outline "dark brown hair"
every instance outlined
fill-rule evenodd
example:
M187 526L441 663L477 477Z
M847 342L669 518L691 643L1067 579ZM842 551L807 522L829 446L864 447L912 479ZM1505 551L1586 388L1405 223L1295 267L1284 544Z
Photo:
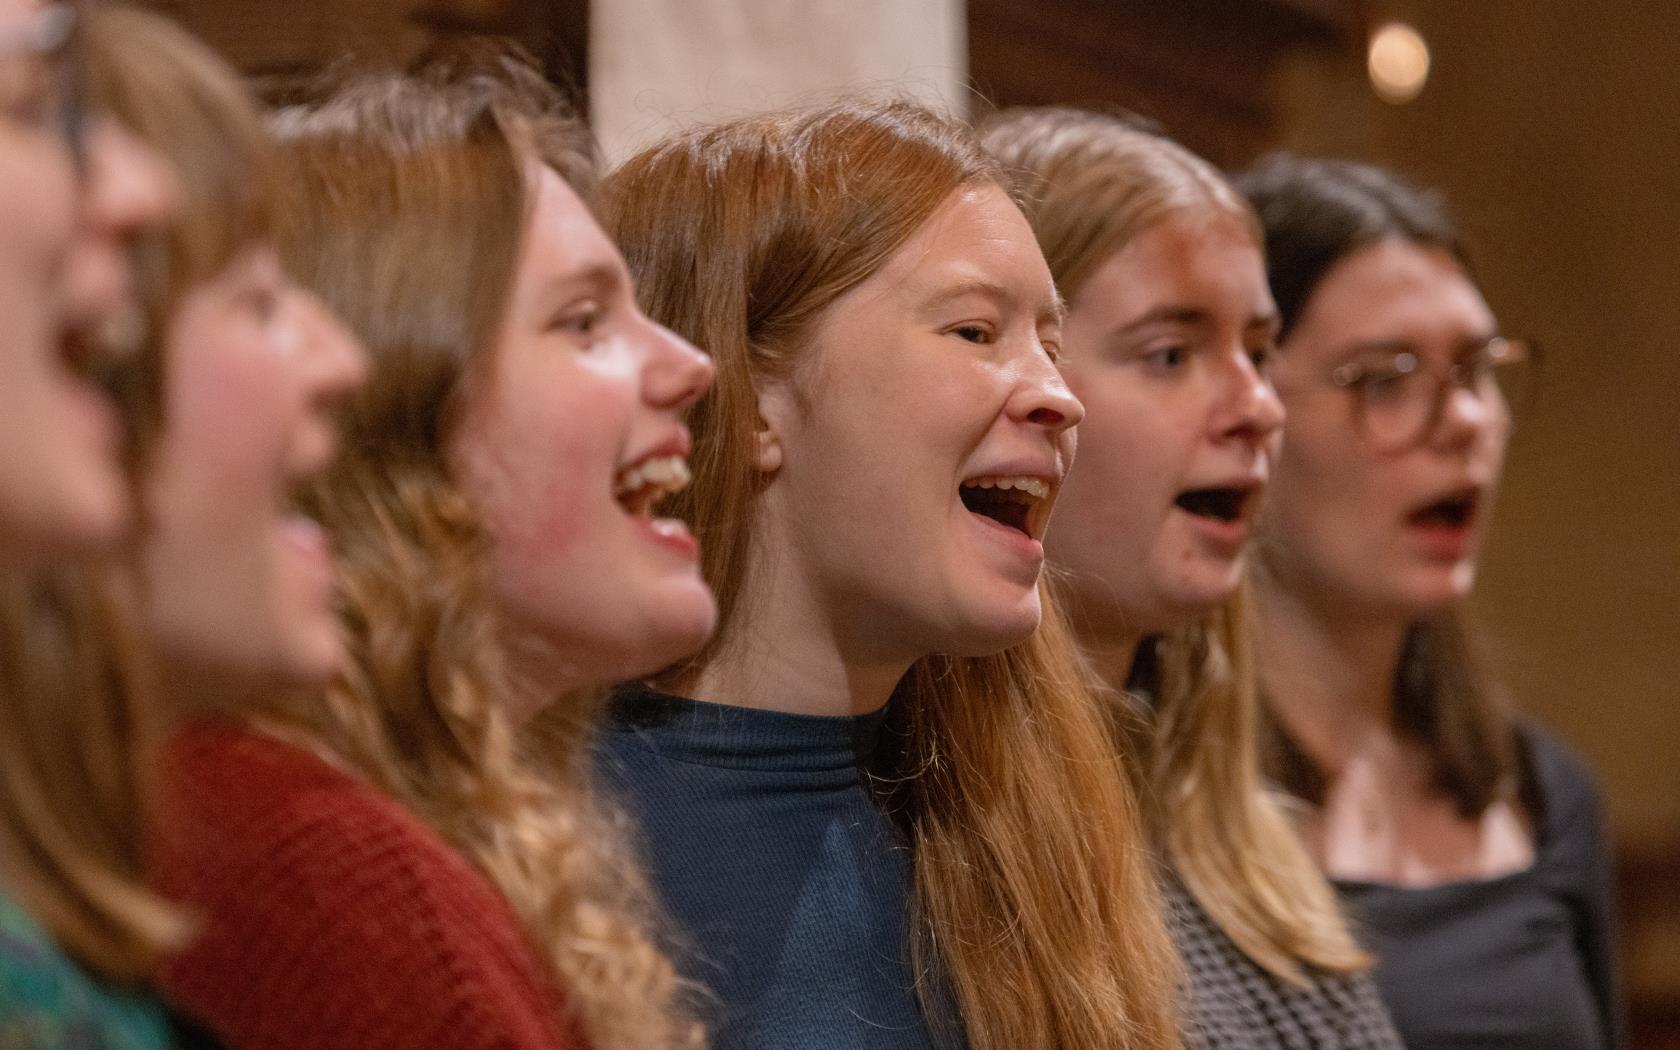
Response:
M1235 180L1258 212L1265 234L1268 274L1286 337L1301 317L1319 284L1338 263L1360 250L1383 241L1396 240L1447 251L1473 281L1474 277L1462 242L1440 195L1426 192L1386 169L1344 160L1309 160L1283 154L1268 157ZM1461 816L1472 818L1516 789L1518 761L1513 721L1507 703L1491 677L1464 612L1456 610L1409 627L1394 681L1396 730L1425 747L1431 761L1434 787L1452 800ZM1275 719L1268 716L1264 730L1268 739L1269 771L1293 794L1315 804L1323 802L1326 777Z

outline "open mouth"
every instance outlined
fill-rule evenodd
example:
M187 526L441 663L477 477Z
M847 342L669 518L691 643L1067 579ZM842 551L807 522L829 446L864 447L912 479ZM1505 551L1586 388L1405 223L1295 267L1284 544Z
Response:
M1039 538L1051 492L1050 483L1040 477L980 477L963 482L959 488L959 497L967 510L1034 539Z
M1243 519L1253 490L1236 487L1211 487L1183 492L1174 501L1178 508L1194 516L1225 522L1236 522Z
M1478 500L1475 492L1462 492L1434 502L1408 515L1408 521L1413 524L1427 527L1460 529L1468 527L1475 518Z
M643 459L620 470L614 480L614 498L626 513L634 517L650 517L659 502L683 490L690 483L691 475L685 457L671 455Z

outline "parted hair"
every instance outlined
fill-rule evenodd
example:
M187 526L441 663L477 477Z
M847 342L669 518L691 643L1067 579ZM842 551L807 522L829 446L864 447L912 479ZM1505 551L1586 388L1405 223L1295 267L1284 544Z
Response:
M164 721L117 577L121 565L89 562L9 575L0 582L0 880L68 953L106 980L144 982L160 956L178 947L190 930L189 918L145 888L145 831L153 804L156 747ZM138 295L146 320L145 336L123 358L107 363L104 377L122 405L131 467L139 474L163 427L167 321L186 290L217 272L242 249L267 235L274 202L268 141L258 110L232 70L208 48L162 16L117 5L85 9L84 72L89 105L122 123L171 165L180 188L180 204L170 223L141 237L134 247Z
M1333 892L1297 838L1283 810L1261 777L1257 689L1247 596L1240 592L1201 622L1143 641L1148 680L1137 683L1148 695L1144 792L1151 826L1178 876L1212 919L1246 955L1280 980L1300 983L1309 969L1343 974L1370 964L1349 933ZM1125 117L1059 107L1004 109L980 126L986 149L1021 182L1023 204L1061 293L1077 307L1079 293L1097 269L1134 239L1170 217L1230 217L1247 229L1259 249L1261 229L1246 201L1209 163L1165 136Z
M1336 264L1359 250L1390 239L1448 252L1472 281L1475 275L1463 243L1441 197L1413 185L1392 171L1352 161L1307 159L1279 153L1264 159L1235 180L1259 214L1265 236L1268 276L1276 298L1285 338L1299 320L1317 287ZM1393 684L1397 731L1423 746L1431 762L1433 786L1451 799L1461 817L1475 818L1494 802L1513 797L1519 782L1515 723L1508 702L1490 674L1476 634L1463 610L1452 610L1408 627ZM1294 795L1317 805L1323 801L1327 777L1271 715L1264 721L1269 769Z
M436 60L410 75L362 75L276 117L287 187L279 241L287 266L330 305L367 346L371 367L365 388L343 407L343 454L305 497L340 551L338 604L347 637L348 667L318 702L273 713L286 725L405 804L487 874L503 893L562 988L571 1016L594 1047L677 1050L703 1041L673 967L654 944L649 890L622 844L627 837L593 793L587 737L597 706L569 697L547 718L542 753L512 730L505 635L488 575L486 529L458 483L452 453L461 416L489 366L532 207L530 171L545 164L587 196L594 171L589 137L524 58L509 51L481 49Z
M1046 593L1044 622L1029 641L980 659L932 655L914 664L889 701L888 745L872 756L874 782L910 837L914 858L912 946L922 1000L940 1035L979 1050L1081 1050L1177 1047L1176 967L1159 910L1151 851L1140 829L1130 781L1103 704L1085 684L1067 628ZM877 271L952 195L964 187L1005 181L965 126L911 103L850 99L823 106L756 116L679 133L633 157L610 175L603 188L602 217L625 253L649 314L712 354L716 384L692 411L694 482L669 505L701 538L703 572L721 604L720 630L710 647L665 675L661 684L681 692L753 616L750 584L755 508L762 484L754 458L758 384L793 377L831 303Z

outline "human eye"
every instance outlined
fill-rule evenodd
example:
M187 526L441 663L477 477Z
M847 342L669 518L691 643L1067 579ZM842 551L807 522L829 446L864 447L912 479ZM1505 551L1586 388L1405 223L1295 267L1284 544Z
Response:
M1256 372L1263 376L1268 375L1277 355L1278 350L1276 341L1268 339L1264 343L1251 347L1247 351L1247 355Z
M53 130L60 121L61 100L51 78L38 62L30 62L27 69L20 70L8 79L13 81L5 95L3 106L5 113L20 126L39 131Z
M1358 379L1357 386L1361 396L1369 402L1376 403L1402 399L1410 385L1408 381L1411 373L1389 367L1377 369L1366 369Z
M1189 347L1181 343L1172 343L1148 348L1138 356L1147 371L1161 375L1171 374L1180 371L1188 364L1191 354Z
M976 345L987 345L995 341L995 333L991 325L984 322L972 321L962 323L948 329L948 333Z
M597 333L605 318L605 307L599 300L589 299L569 304L555 315L548 325L548 330L586 340Z

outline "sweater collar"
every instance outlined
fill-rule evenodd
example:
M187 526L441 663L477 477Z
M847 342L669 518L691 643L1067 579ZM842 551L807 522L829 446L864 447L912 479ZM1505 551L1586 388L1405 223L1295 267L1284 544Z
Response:
M862 716L823 716L764 710L677 696L639 684L625 684L613 692L608 731L632 734L667 758L701 765L788 773L854 770L864 767L880 736L888 707Z

